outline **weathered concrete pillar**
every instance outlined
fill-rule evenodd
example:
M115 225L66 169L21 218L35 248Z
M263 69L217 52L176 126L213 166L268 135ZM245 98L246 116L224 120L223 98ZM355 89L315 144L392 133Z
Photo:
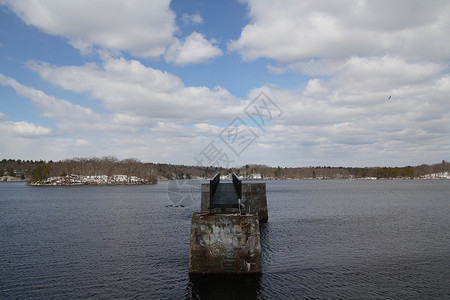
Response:
M266 194L266 183L242 183L242 199L247 211L250 207L250 212L257 213L259 217L259 221L264 223L268 221L268 214Z
M228 273L237 274L241 273L250 274L262 274L262 268L259 223L257 214L246 215L234 214L216 214L194 213L191 224L189 271L192 274L219 274Z
M200 211L205 213L209 212L210 208L210 184L202 184L201 187L201 209Z

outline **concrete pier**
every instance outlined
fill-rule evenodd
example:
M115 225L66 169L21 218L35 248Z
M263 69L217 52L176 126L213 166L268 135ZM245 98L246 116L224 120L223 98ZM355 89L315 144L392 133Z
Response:
M258 215L220 214L210 214L194 213L192 218L191 229L190 252L189 269L191 274L215 274L230 273L239 274L243 273L248 274L262 274L261 251Z
M220 183L220 174L216 174L209 184L202 184L202 192L201 211L193 214L191 224L189 267L190 274L261 274L262 270L259 222L268 222L265 183L242 183L233 173L233 182Z
M242 183L242 198L244 206L247 208L246 210L252 213L258 213L259 221L264 223L268 222L268 214L266 194L266 183Z

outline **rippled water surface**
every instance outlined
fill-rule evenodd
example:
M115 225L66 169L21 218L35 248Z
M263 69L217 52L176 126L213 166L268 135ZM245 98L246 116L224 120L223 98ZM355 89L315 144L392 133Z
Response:
M268 181L267 188L269 223L261 225L261 239L263 259L263 275L259 277L188 277L188 265L190 220L192 213L200 208L199 191L201 182L163 182L150 186L116 186L32 187L17 183L0 183L0 299L115 298L166 299L240 299L363 298L385 298L437 299L450 298L450 181L312 181ZM181 203L186 207L172 207Z

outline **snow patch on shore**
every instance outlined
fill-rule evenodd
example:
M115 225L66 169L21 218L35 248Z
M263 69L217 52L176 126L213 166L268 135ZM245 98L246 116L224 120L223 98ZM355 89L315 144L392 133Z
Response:
M420 179L450 179L450 171L445 172L433 173L420 176Z
M121 175L114 175L110 176L106 175L96 175L92 176L71 174L66 176L60 176L47 178L43 183L45 185L101 185L127 184L148 184L153 182L135 176Z

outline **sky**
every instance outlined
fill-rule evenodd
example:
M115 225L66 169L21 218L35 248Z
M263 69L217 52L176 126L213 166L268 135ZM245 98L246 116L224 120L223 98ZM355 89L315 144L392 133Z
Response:
M349 167L400 166L436 163L450 159L450 2L446 0L348 0L344 1L286 0L201 1L197 0L128 0L40 0L0 0L0 158L56 161L70 158L114 156L120 159L135 158L145 162L231 167L253 164L288 167L317 166L345 166Z

